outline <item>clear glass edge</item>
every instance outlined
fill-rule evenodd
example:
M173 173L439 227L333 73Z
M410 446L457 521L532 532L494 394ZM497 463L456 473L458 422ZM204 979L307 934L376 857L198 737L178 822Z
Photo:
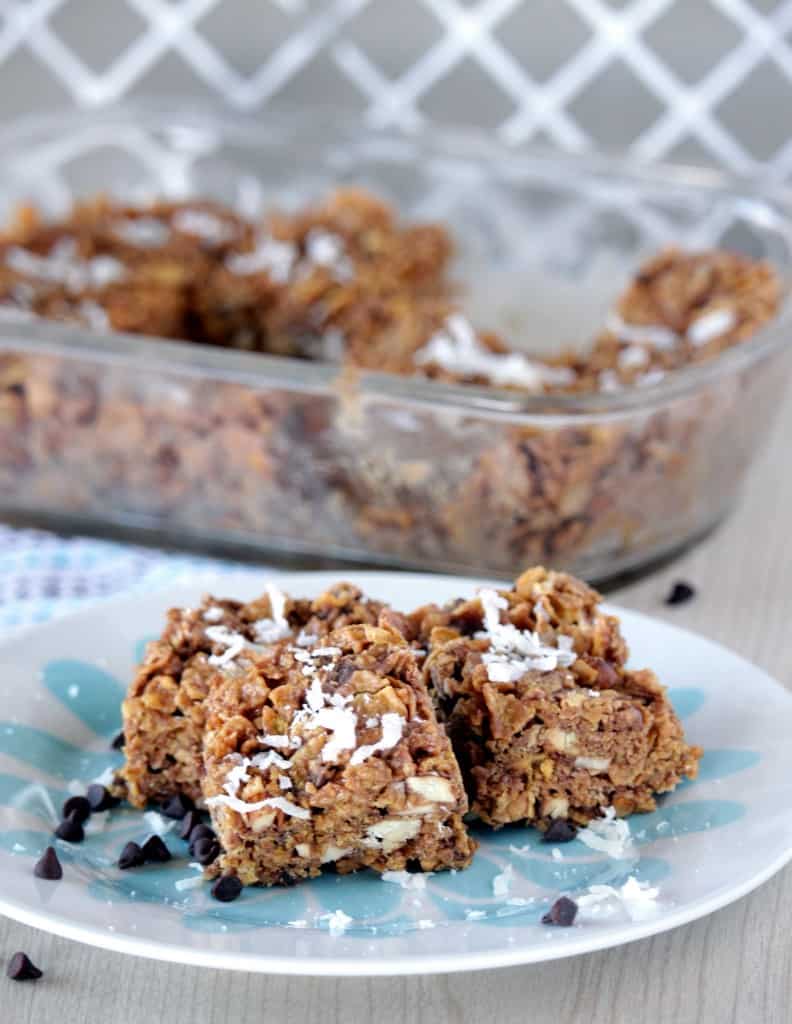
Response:
M355 139L417 145L427 154L479 161L484 168L522 160L544 169L553 180L596 176L647 189L668 188L777 205L792 222L792 188L702 167L663 163L646 164L625 156L595 151L572 155L532 146L509 147L473 130L432 124L430 131L382 127L347 112L318 106L309 110L272 107L259 116L242 113L216 103L167 98L150 98L89 111L72 110L27 116L0 125L0 163L5 159L7 149L102 122L144 123L149 129L192 120L223 136L234 130L247 145L256 146L255 136L268 122L295 129L319 117L334 125L339 143ZM363 397L399 400L419 406L439 406L462 413L537 419L547 426L573 419L608 420L654 409L694 393L718 379L734 376L782 350L790 341L792 304L786 300L777 318L747 342L731 348L712 361L680 369L652 386L604 395L530 395L499 388L453 384L421 378L368 371L355 374ZM115 332L91 332L44 321L0 326L0 351L28 351L74 359L79 354L95 362L125 364L139 371L139 358L145 356L146 368L193 377L231 380L260 389L267 387L328 394L344 371L337 365L222 349L207 345ZM779 267L787 300L791 283Z

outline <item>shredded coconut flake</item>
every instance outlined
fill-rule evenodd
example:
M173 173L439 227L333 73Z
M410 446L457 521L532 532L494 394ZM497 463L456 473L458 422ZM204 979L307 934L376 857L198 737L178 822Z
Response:
M399 885L402 889L416 891L426 889L427 878L433 874L432 872L424 873L411 873L404 870L397 871L386 871L381 874L381 880L389 883Z
M687 332L687 339L696 347L702 346L732 330L736 324L736 317L732 309L720 308L711 311L700 316L689 325Z
M266 590L269 597L271 610L271 617L254 622L252 627L256 640L263 644L272 644L291 635L291 628L285 616L286 595L272 584L268 584Z
M509 623L503 624L500 620L500 611L509 607L506 599L493 589L483 588L479 592L484 618L484 630L475 634L477 639L487 639L490 643L490 649L481 657L487 668L488 678L493 682L508 682L517 680L528 671L550 671L571 666L576 660L571 638L559 636L554 647L542 641L538 634L529 630L521 630Z
M297 250L292 243L279 241L267 236L258 238L255 249L249 252L232 254L228 256L225 262L226 267L232 274L243 276L265 272L277 283L284 283L288 281L294 269L298 255Z
M612 312L607 319L606 328L623 341L640 344L648 344L659 350L666 350L674 348L679 343L679 335L665 326L657 325L634 324L625 322L616 312Z
M529 856L533 854L533 850L529 843L520 847L510 844L509 851L514 854L521 856Z
M645 347L633 344L620 351L618 358L619 367L627 369L645 366L649 360L649 355Z
M444 328L434 335L415 355L415 362L419 365L434 364L453 373L468 376L482 376L495 385L512 385L538 391L544 383L568 384L575 380L575 372L568 368L554 368L532 361L518 353L499 353L488 350L480 343L472 326L462 315L454 314L446 319Z
M316 713L320 711L325 705L325 698L320 679L315 677L306 691L305 696L305 704L311 712Z
M342 935L353 921L353 919L338 908L333 913L323 916L322 920L327 920L329 933L334 936Z
M492 880L492 888L494 896L500 898L506 897L509 893L513 879L513 867L509 863L502 872L494 876Z
M382 731L380 740L372 744L365 744L359 747L353 754L350 760L350 765L357 765L363 763L376 752L392 749L400 740L402 735L404 720L399 714L389 712L381 715L381 725Z
M273 766L286 770L292 767L292 761L279 755L275 750L271 750L264 753L260 753L255 755L251 758L249 763L261 771L266 770Z
M352 275L352 267L345 253L343 239L336 235L321 229L314 229L309 231L305 239L306 254L309 261L318 266L323 266L333 271L334 275L341 280L348 280Z
M200 887L204 881L203 877L200 874L179 879L174 882L174 887L179 891L189 890Z
M206 799L207 807L225 806L242 814L247 814L270 807L281 811L289 816L305 820L310 818L310 811L295 804L283 797L272 797L253 802L246 802L235 796L220 794Z
M281 811L286 815L304 820L310 818L310 811L302 807L283 797L271 797L267 802L267 805Z
M605 808L605 817L591 820L588 826L578 831L577 838L590 848L602 852L615 859L625 859L631 857L634 853L634 846L627 821L616 817L614 807Z
M595 915L602 910L609 912L620 909L633 921L645 920L655 915L660 908L657 903L659 889L637 879L631 875L623 885L617 888L607 885L592 885L582 894L575 898L579 908L584 914L590 913Z
M170 228L163 222L153 217L140 217L117 221L112 227L113 233L127 243L144 248L155 248L160 247L166 243L170 235Z
M112 766L108 766L102 773L92 780L96 784L108 787L114 780L115 776L115 770Z
M205 610L202 617L205 622L210 623L217 623L221 621L224 615L224 612L222 608L218 606L211 606Z
M301 740L297 737L293 738L284 734L263 734L258 737L258 741L263 745L279 749L293 749L301 746Z
M234 764L227 772L223 787L230 796L236 796L240 785L250 779L250 775L247 769L251 763L249 759L243 759L240 763Z
M314 722L315 726L320 727L332 732L332 738L326 742L322 750L322 762L336 762L342 751L356 748L356 731L357 717L354 711L345 708L327 707L316 712ZM353 760L358 753L358 749L352 759L353 763L358 763Z
M47 255L42 256L20 247L12 247L5 254L5 264L20 273L46 281L62 283L69 291L78 292L88 287L102 287L125 276L125 267L121 262L111 256L97 256L90 260L82 262L78 259L76 243L73 239L60 239Z
M175 820L168 819L156 811L148 811L143 814L143 818L150 830L155 834L161 837L165 835L174 829L177 823Z
M234 235L233 227L209 211L187 208L176 211L171 220L172 227L181 232L202 238L212 243L217 244L227 241Z
M223 625L209 626L205 631L207 637L212 643L227 647L221 655L211 655L208 660L211 665L221 667L233 661L244 649L248 643L245 637L240 634L233 632Z

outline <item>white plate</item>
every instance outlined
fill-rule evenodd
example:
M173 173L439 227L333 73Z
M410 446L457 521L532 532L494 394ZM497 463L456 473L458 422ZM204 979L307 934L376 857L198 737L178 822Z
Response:
M326 975L378 975L459 971L541 961L608 947L675 927L719 909L765 881L792 857L792 696L761 671L725 649L682 630L618 608L635 666L651 665L669 687L691 740L706 748L700 779L662 800L659 811L630 819L636 855L616 861L576 841L554 851L523 827L477 832L481 847L468 871L430 877L423 890L405 890L372 874L327 877L286 890L247 889L236 903L216 903L203 886L179 890L174 882L196 874L188 865L185 846L172 831L165 838L178 858L166 865L121 872L114 865L121 847L130 838L143 839L150 829L139 813L123 808L111 813L103 829L76 846L58 842L65 877L55 884L33 878L33 860L50 840L54 812L74 779L85 784L120 759L106 744L119 726L119 702L143 641L159 631L166 607L195 602L203 591L247 597L263 590L261 574L245 572L205 578L155 594L113 600L21 634L0 646L4 722L0 722L0 911L16 919L67 937L128 953L206 966L279 973ZM635 921L614 901L567 929L541 925L540 916L561 891L577 896L593 883L622 884L631 876L658 886L656 908ZM368 593L403 608L474 592L476 583L456 578L385 573L347 573ZM295 594L316 594L340 574L276 574L280 586ZM492 881L511 864L513 881L507 895L495 896ZM351 919L345 934L331 934L329 915L339 909Z

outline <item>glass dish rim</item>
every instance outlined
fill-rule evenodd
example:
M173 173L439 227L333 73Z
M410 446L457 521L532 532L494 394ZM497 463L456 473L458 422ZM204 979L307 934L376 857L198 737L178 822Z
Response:
M145 355L146 368L201 378L211 376L261 388L266 386L326 394L342 378L359 381L361 396L402 401L415 406L437 406L500 418L506 416L553 425L573 420L606 421L653 409L695 393L720 377L734 376L782 350L789 342L787 330L792 324L791 281L782 273L784 300L779 314L747 342L736 345L709 361L675 370L653 385L614 392L565 395L532 394L493 386L453 384L424 377L355 370L335 364L233 350L200 343L116 332L95 331L44 320L0 323L0 351L17 351L20 340L28 350L73 358L79 353L96 362L140 365L138 358ZM410 131L329 106L293 107L274 103L259 114L245 112L217 101L151 96L89 110L69 108L54 112L31 114L0 123L0 161L4 161L11 147L33 143L104 123L123 123L149 130L178 125L178 119L215 131L221 140L235 131L251 147L268 124L303 132L302 143L310 144L304 128L317 123L331 124L338 143L346 141L410 144L435 157L475 160L484 165L529 163L557 176L611 178L640 188L663 187L778 205L792 223L792 187L715 169L668 162L646 163L626 155L594 149L572 154L537 145L510 146L478 130L433 122Z

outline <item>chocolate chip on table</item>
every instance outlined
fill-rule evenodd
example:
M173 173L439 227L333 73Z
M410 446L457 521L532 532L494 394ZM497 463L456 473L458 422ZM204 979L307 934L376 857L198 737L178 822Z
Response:
M72 812L60 822L55 831L56 837L65 841L75 843L83 842L84 836L84 830L81 820Z
M180 793L177 793L167 798L161 805L160 809L163 815L170 818L179 820L183 819L186 814L194 809L194 803L190 798Z
M565 896L563 896L556 900L550 909L542 918L542 923L544 924L568 927L572 925L577 914L578 906L573 900Z
M84 796L72 796L65 801L62 807L62 817L65 819L72 815L81 823L85 822L91 814L92 808L88 799Z
M577 834L577 829L572 823L565 819L554 819L542 837L542 842L549 843L565 843L574 839Z
M163 840L159 835L152 835L145 842L141 848L142 855L145 862L154 863L163 863L171 859L171 854Z
M191 809L182 819L181 826L179 833L181 839L190 841L192 832L197 828L202 826L200 812Z
M235 875L222 875L214 884L211 889L212 896L219 901L224 902L230 902L238 898L242 890L242 884Z
M92 811L97 812L102 812L114 808L120 804L120 799L114 797L104 785L94 783L89 786L86 792L86 796Z
M21 952L17 952L12 956L7 969L7 974L10 979L18 981L36 980L42 977L42 971L36 967L25 953Z
M690 584L684 581L676 581L673 585L666 598L664 603L669 606L673 606L685 603L689 601L695 596L696 592L695 588Z
M219 843L215 838L201 837L194 842L191 847L191 852L197 862L204 866L212 863L220 853L221 848Z
M139 845L134 840L126 843L119 858L118 867L123 870L140 866L144 863L144 859L142 851Z
M214 831L206 824L200 823L189 833L190 853L198 840L203 838L214 839L215 835Z
M120 731L112 740L110 744L111 749L118 750L122 749L125 745L125 736L123 731Z
M51 880L58 880L62 878L63 870L55 850L52 846L48 846L43 854L34 866L34 875L40 879Z

